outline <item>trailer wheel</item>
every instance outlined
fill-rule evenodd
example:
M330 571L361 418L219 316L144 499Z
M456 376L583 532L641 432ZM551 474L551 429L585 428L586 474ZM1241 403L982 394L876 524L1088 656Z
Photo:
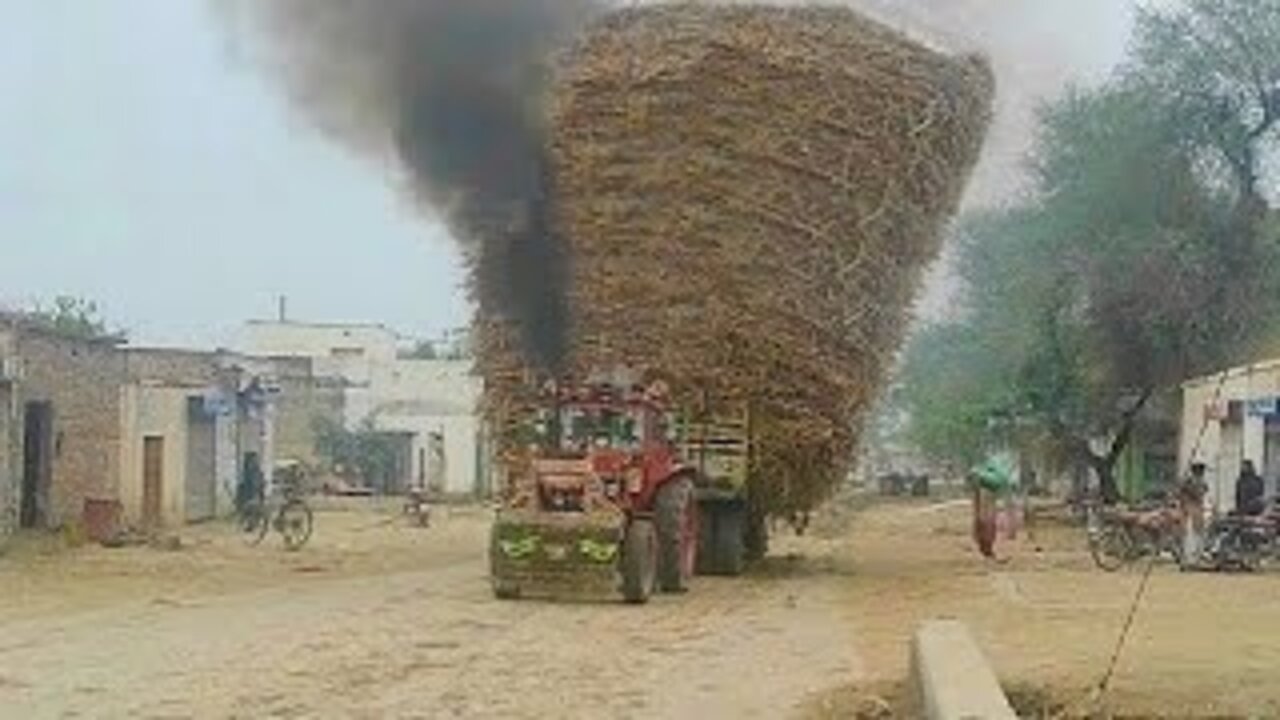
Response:
M745 509L739 505L730 505L720 509L714 542L717 556L716 573L728 576L737 576L742 574L746 560L746 536L747 514Z
M653 522L648 520L634 520L628 525L621 556L622 593L626 602L634 604L643 604L649 600L655 586L658 548L657 535Z
M717 523L717 517L714 504L699 502L698 550L695 565L696 575L711 575L715 574L716 555L714 549L714 540Z
M746 561L757 562L763 559L768 554L769 531L765 514L755 510L749 510L744 539Z
M699 574L735 576L742 573L746 560L746 532L747 514L744 506L738 502L710 501L702 503L700 522L700 547L697 566Z
M681 477L670 481L660 488L655 499L655 509L658 537L658 577L661 590L670 593L677 593L687 591L696 566L699 534L697 505L692 480L687 477Z

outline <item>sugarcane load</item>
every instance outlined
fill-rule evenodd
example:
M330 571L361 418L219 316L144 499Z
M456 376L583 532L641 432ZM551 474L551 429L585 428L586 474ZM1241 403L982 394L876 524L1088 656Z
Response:
M737 574L747 558L764 552L766 517L806 512L825 499L850 470L865 415L880 392L908 324L911 307L978 156L990 118L994 81L983 59L945 55L843 7L679 4L622 9L597 18L558 61L549 97L547 186L555 190L547 225L564 252L564 348L552 362L529 350L530 321L481 302L475 322L477 368L485 382L484 410L504 462L507 488L491 546L494 587L501 596L559 593L576 585L619 589L628 600L642 601L654 590L683 591L693 570ZM528 213L507 223L528 230Z

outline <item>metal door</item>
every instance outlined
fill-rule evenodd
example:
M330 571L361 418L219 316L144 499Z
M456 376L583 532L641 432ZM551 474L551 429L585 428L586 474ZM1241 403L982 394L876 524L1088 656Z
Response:
M212 519L215 515L217 487L216 468L216 422L214 417L205 412L203 398L192 398L188 403L188 420L187 459L185 471L184 504L185 521L189 523Z

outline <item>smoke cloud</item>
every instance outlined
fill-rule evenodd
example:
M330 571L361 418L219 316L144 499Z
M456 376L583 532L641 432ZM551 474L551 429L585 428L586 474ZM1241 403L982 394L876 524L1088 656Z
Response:
M249 33L267 66L282 80L291 100L321 130L361 153L387 161L405 174L414 197L440 215L460 242L473 271L475 298L484 314L500 316L518 326L528 359L548 370L559 368L566 350L569 319L567 309L568 251L555 229L555 191L549 159L545 104L554 54L600 9L595 0L238 0L235 27Z

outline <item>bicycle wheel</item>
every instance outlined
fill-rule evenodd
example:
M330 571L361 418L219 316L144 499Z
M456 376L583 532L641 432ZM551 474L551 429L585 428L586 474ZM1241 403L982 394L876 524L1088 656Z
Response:
M282 536L286 551L297 551L306 544L312 534L313 518L311 509L302 501L288 501L280 510L276 520L277 528Z
M1095 563L1100 569L1109 572L1114 572L1124 566L1133 555L1133 542L1128 533L1121 528L1114 525L1104 525L1089 537L1090 552Z
M270 525L266 508L262 502L254 501L245 505L237 516L237 527L246 543L252 546L260 544L266 535Z

